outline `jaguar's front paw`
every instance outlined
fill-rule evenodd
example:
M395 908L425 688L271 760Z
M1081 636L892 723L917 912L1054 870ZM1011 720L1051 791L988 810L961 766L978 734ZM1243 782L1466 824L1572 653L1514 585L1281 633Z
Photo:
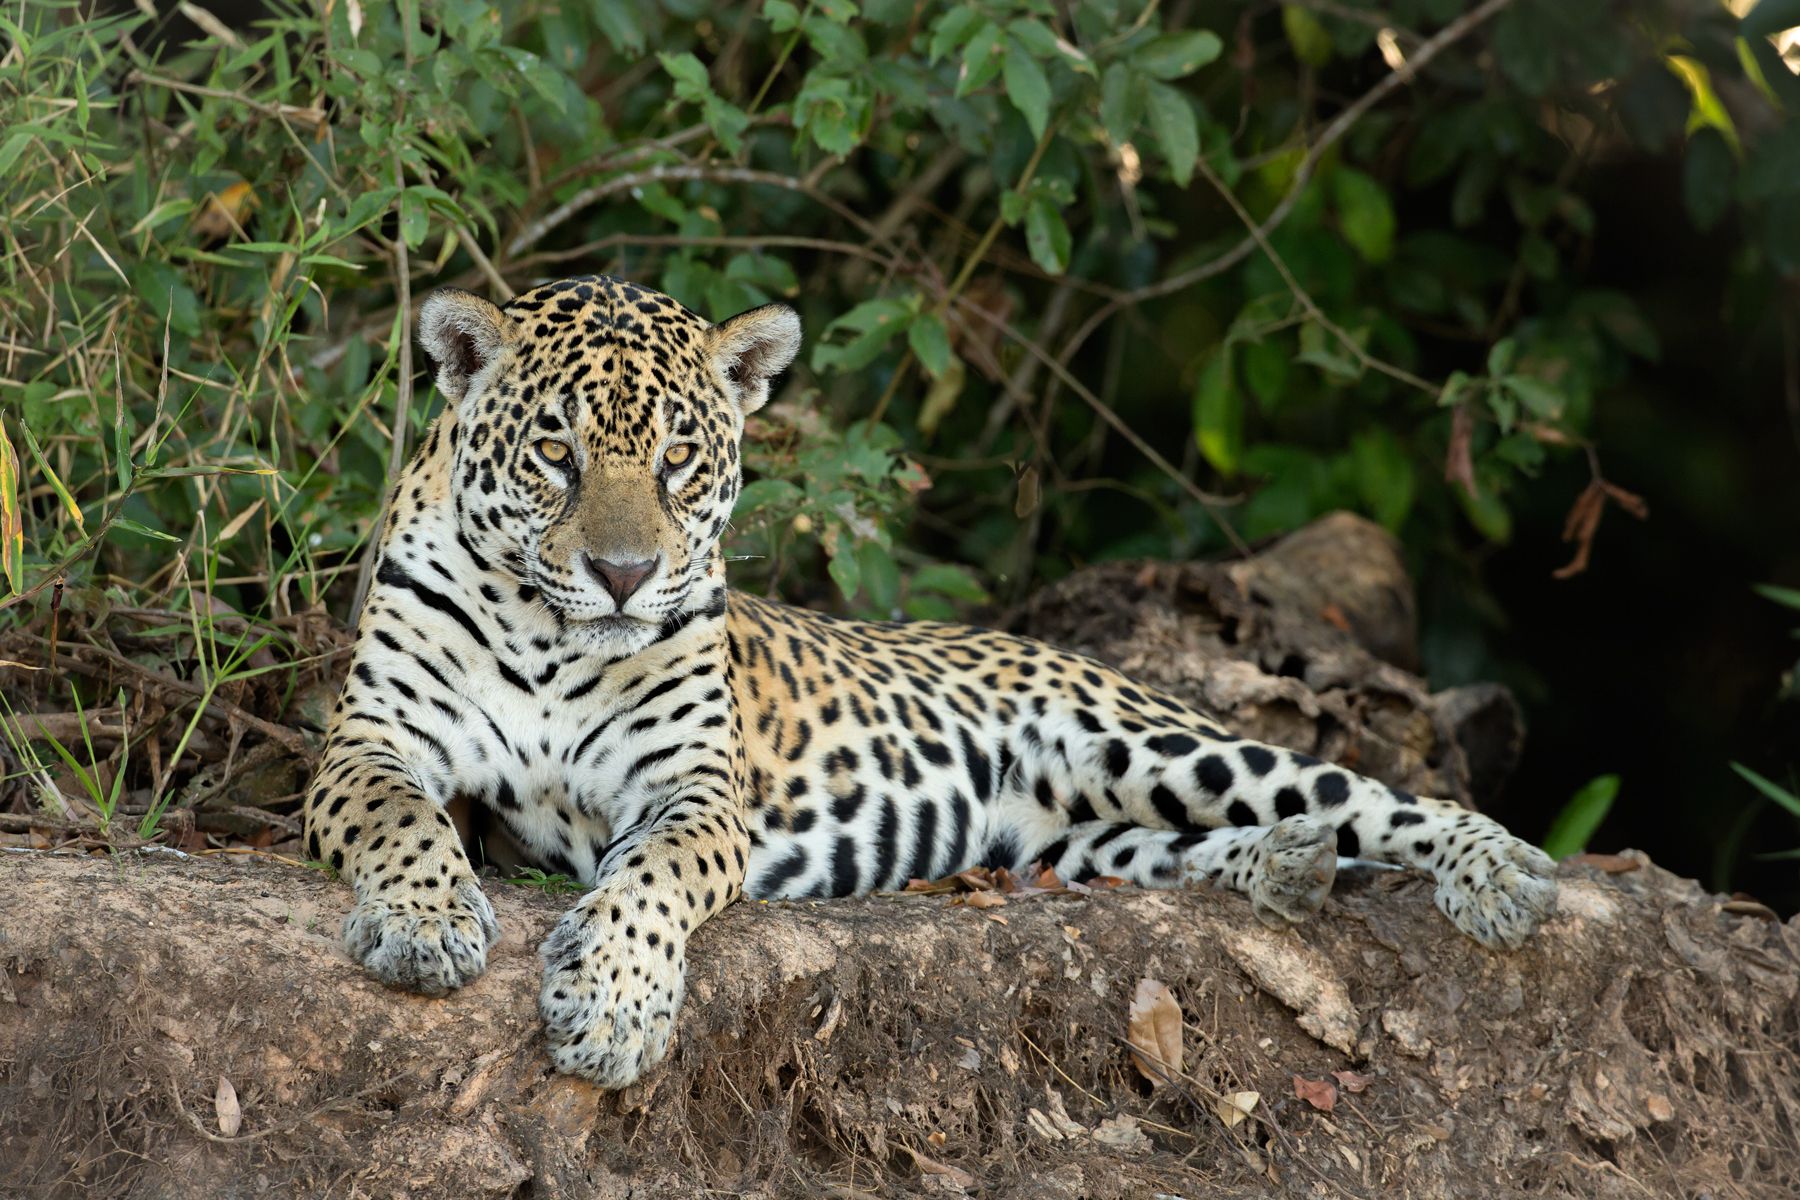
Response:
M428 896L371 896L359 900L345 920L344 933L348 954L384 983L428 994L438 994L463 986L485 970L488 947L498 940L499 930L491 905L473 878L465 878L446 889L431 889Z
M611 897L596 893L565 914L540 949L546 971L539 1000L551 1057L558 1070L590 1079L604 1087L621 1088L631 1084L665 1056L685 990L685 960L683 940L673 925L639 908L631 896Z
M1509 834L1496 824L1473 846L1458 856L1438 875L1435 899L1438 907L1461 930L1488 947L1518 948L1556 909L1557 886L1552 877L1556 863L1541 850Z
M1337 866L1337 831L1332 825L1308 815L1293 815L1271 826L1252 850L1255 871L1247 887L1256 916L1271 928L1284 929L1303 921L1321 907L1333 887Z

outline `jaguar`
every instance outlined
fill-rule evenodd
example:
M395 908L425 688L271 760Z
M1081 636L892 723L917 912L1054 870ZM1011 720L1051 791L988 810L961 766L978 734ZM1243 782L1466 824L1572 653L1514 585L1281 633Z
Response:
M1069 881L1108 875L1148 888L1205 883L1245 895L1256 918L1285 929L1321 907L1344 855L1426 871L1443 915L1484 946L1517 948L1555 909L1551 859L1486 816L1391 787L1325 761L1237 736L1180 701L1098 662L1014 635L956 624L845 620L729 590L721 546L741 485L743 432L802 343L797 313L777 302L713 324L657 291L608 277L584 277L543 284L499 306L466 291L439 289L421 305L417 330L445 406L391 490L375 571L304 818L307 848L355 889L343 933L349 956L386 984L438 995L481 974L499 932L475 862L518 863L577 879L585 890L543 942L540 1008L555 1067L613 1088L628 1085L665 1056L684 996L688 942L699 925L739 898L847 897L985 865L1019 870L1041 862Z

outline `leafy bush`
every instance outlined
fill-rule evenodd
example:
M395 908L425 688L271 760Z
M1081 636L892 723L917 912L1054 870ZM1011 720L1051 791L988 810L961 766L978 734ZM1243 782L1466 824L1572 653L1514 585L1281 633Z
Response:
M1629 297L1582 284L1596 216L1581 191L1583 166L1625 147L1685 147L1685 203L1699 226L1739 221L1738 288L1753 298L1800 269L1800 84L1770 41L1784 4L1766 0L1741 23L1720 5L1532 0L1142 4L1129 0L809 0L726 7L685 0L487 6L464 0L281 0L233 30L193 5L99 17L73 2L21 5L0 18L9 47L0 58L0 402L0 535L11 615L40 622L65 580L77 604L126 603L191 614L197 640L224 614L345 613L393 465L435 409L410 348L409 312L426 288L449 282L502 297L548 276L601 270L652 283L714 319L777 297L802 309L813 347L756 434L734 540L739 582L838 603L871 615L949 616L1097 557L1224 550L1347 506L1397 530L1425 563L1512 537L1512 504L1553 455L1587 455L1595 480L1570 517L1580 568L1604 509L1636 500L1601 474L1593 416L1660 346ZM214 665L273 652L234 625Z

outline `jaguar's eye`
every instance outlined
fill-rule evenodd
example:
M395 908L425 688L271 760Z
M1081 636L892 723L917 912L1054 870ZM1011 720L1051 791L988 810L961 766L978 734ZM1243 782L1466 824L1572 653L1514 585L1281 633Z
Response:
M669 469L678 469L686 464L692 459L695 449L693 443L677 443L667 448L663 455L663 465Z
M570 448L566 443L552 439L541 439L536 444L536 449L542 458L554 465L560 465L566 461L570 453Z

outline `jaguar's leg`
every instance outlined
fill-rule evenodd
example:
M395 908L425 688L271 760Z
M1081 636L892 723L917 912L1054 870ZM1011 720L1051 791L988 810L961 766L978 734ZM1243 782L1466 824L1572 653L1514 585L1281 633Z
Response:
M1218 728L1172 698L1139 686L1097 663L1067 655L1065 671L1082 677L1085 686L1061 689L1057 701L1023 719L1012 740L1018 751L1022 785L1042 809L1042 817L1077 823L1092 819L1172 829L1268 825L1302 815L1332 826L1341 854L1416 867L1433 874L1436 904L1459 928L1488 946L1517 946L1552 913L1555 901L1552 860L1490 819L1447 802L1416 797L1310 756L1250 741Z
M339 870L353 886L357 899L343 927L348 954L385 983L434 995L466 984L484 971L488 949L500 936L492 908L478 884L449 816L419 787L397 751L341 732L328 748L305 805L305 832L309 855Z
M740 894L750 839L734 804L724 792L700 788L667 802L611 848L599 866L596 886L561 919L539 950L546 969L539 999L553 1060L558 1068L612 1088L626 1086L665 1055L685 993L685 949L690 932Z
M1337 868L1337 841L1334 826L1312 817L1297 814L1270 826L1240 827L1177 831L1095 820L1073 825L1047 845L1026 851L1024 858L1049 864L1061 878L1078 881L1105 874L1144 886L1161 887L1202 881L1248 895L1257 916L1272 927L1289 927L1318 910L1330 892Z

